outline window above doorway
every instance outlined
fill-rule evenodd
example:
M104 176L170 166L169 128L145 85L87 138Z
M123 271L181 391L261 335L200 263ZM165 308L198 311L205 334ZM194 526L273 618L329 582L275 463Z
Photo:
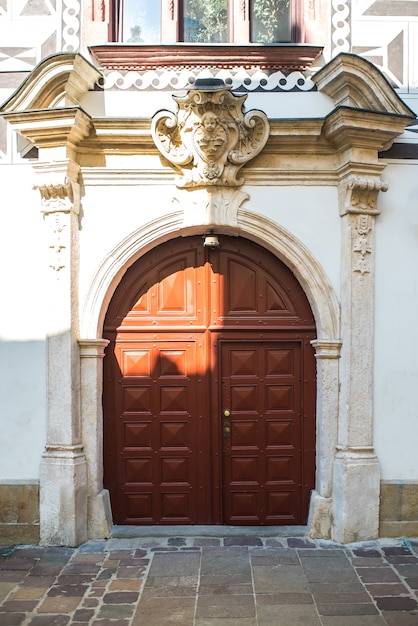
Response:
M115 0L113 8L112 41L136 44L160 44L181 42L203 44L260 44L303 43L302 0Z
M306 0L110 0L110 20L109 43L89 46L89 50L103 69L123 71L171 70L208 68L231 69L238 67L271 71L282 70L286 71L303 70L312 65L322 52L323 46L313 43L310 15L306 14L307 20L302 19ZM313 2L324 2L327 0L309 0ZM308 27L305 37L305 23Z

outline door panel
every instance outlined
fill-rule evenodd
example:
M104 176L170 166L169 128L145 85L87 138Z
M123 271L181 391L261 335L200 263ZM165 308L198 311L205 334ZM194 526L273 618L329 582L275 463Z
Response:
M182 340L166 338L155 341L117 341L115 348L115 356L120 372L115 410L121 425L116 431L119 441L120 458L118 463L119 483L117 496L123 519L128 523L197 523L198 501L195 496L198 492L198 458L200 445L197 420L190 418L197 415L197 394L196 365L197 337Z
M315 362L310 341L316 336L312 312L299 283L289 269L268 251L242 238L221 236L218 250L203 248L201 237L179 238L152 250L128 269L111 300L105 319L104 336L110 341L104 360L104 483L110 493L114 522L120 524L297 524L306 522L310 490L314 487L315 463Z
M301 365L302 347L300 341L266 341L244 342L221 342L222 397L224 403L230 403L222 407L223 423L223 486L224 522L230 524L288 524L301 523L301 500L300 495L302 467Z

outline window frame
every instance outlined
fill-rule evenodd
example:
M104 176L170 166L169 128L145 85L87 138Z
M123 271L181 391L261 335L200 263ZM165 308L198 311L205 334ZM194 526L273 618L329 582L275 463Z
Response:
M251 41L250 6L251 0L228 0L228 37L229 41L227 45L237 44L246 45L266 45ZM178 43L189 43L183 41L183 32L182 0L161 0L161 40L160 45ZM287 45L305 43L305 32L303 20L303 0L291 0L291 42L282 42ZM109 42L123 43L121 36L122 28L122 12L123 0L110 0L111 4L109 15Z

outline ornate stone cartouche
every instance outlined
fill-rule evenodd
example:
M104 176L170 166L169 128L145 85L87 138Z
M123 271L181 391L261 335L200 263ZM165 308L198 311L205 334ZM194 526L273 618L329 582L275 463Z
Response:
M153 118L152 131L154 142L161 153L178 171L177 187L189 188L213 186L234 187L241 186L245 180L238 174L243 165L260 153L266 143L269 133L269 124L266 116L262 111L254 110L244 113L242 108L247 95L237 96L232 94L229 87L221 79L197 79L184 96L173 96L178 105L177 113L165 110L157 113Z

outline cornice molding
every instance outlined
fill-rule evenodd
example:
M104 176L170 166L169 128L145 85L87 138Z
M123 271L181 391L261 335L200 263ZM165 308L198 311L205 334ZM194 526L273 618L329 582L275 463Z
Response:
M98 62L102 68L109 70L132 71L141 71L169 69L180 70L186 68L194 69L201 68L232 69L238 67L249 69L276 70L286 69L291 70L303 70L310 66L321 54L324 47L304 44L277 44L269 45L249 44L245 45L229 44L202 44L176 43L159 45L115 44L96 45L88 48L90 53Z
M405 117L414 120L415 115L392 88L384 76L372 63L357 55L346 53L341 53L320 69L312 76L312 80L317 86L320 91L331 97L336 107L347 107L391 114Z
M88 61L78 53L60 53L48 57L38 64L10 98L1 106L0 113L8 113L29 110L52 108L59 106L68 106L79 105L81 97L91 89L101 76L100 72Z
M70 107L68 108L61 108L10 112L4 113L4 117L12 125L13 129L22 135L39 148L64 147L69 147L74 148L83 142L93 131L93 124L90 116L79 107Z

